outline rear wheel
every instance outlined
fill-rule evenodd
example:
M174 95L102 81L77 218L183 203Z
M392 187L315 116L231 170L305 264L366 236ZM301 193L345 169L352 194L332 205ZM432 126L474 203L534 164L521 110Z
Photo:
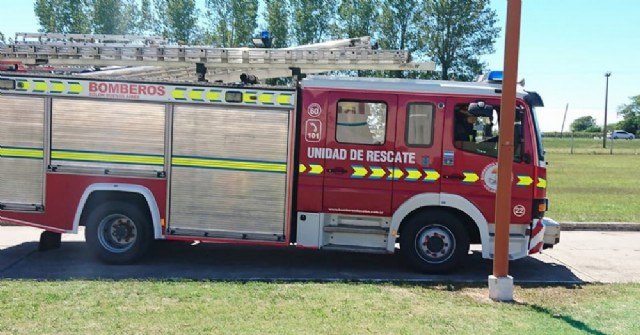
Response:
M416 270L425 273L446 273L453 270L468 256L469 248L469 235L459 218L452 214L445 212L436 211L432 212L422 212L409 219L400 236L400 251L405 261Z
M106 263L113 264L128 264L139 260L148 250L153 239L152 225L148 213L130 203L116 201L102 204L94 208L89 215L86 222L85 237L88 246L99 259Z

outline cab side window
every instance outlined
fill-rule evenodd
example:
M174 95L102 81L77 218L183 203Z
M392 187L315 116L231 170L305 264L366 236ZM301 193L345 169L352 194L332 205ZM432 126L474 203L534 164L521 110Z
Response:
M491 116L476 116L468 112L468 105L464 104L455 105L454 138L454 146L459 149L465 151L487 156L498 157L500 114L499 107L494 106L493 112ZM522 160L523 146L523 107L518 106L516 110L516 116L514 126L514 161L518 162Z
M339 101L337 108L336 139L338 143L355 144L384 145L386 138L387 108L386 103L376 102L352 101Z
M425 103L410 103L407 108L407 113L405 135L405 143L410 147L430 147L433 143L434 113L435 109L433 104Z

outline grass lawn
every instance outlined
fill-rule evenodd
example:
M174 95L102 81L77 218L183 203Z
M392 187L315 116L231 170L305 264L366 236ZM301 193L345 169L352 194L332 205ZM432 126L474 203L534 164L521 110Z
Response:
M602 146L602 140L576 139L581 148L573 150L579 154L569 154L569 139L553 139L545 139L546 159L548 163L548 196L550 203L548 216L558 221L591 222L640 222L640 140L631 141L617 140L613 156L607 153L598 153L598 146Z
M544 138L543 143L547 152L557 153L592 154L612 154L616 155L620 154L631 155L640 155L640 139L632 140L607 140L605 149L602 145L603 144L602 139L592 138L594 139L584 138L570 138L564 137L562 138Z
M426 286L382 284L326 283L241 283L178 281L170 282L140 281L66 281L62 282L0 281L0 334L305 334L640 334L640 284L587 285L579 287L548 287L528 288L515 286L515 303L497 303L489 300L487 287Z

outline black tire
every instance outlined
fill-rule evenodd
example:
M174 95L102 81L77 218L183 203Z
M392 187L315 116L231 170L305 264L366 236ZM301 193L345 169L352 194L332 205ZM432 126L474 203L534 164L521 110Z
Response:
M151 246L153 239L152 223L148 213L140 208L130 203L115 201L99 205L92 210L87 218L85 232L85 239L88 246L98 259L109 264L129 264L137 261L144 256Z
M419 272L435 274L442 274L450 272L458 267L468 256L470 242L468 233L459 218L450 213L439 211L429 211L416 214L407 221L400 236L400 253L407 264Z

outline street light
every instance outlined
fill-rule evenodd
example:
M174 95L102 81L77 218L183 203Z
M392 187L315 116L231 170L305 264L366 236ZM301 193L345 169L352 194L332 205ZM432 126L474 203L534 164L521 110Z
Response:
M607 117L608 97L608 85L609 77L611 76L611 72L609 71L605 73L606 81L605 102L604 120L603 135L603 148L606 148L606 144L607 124Z

